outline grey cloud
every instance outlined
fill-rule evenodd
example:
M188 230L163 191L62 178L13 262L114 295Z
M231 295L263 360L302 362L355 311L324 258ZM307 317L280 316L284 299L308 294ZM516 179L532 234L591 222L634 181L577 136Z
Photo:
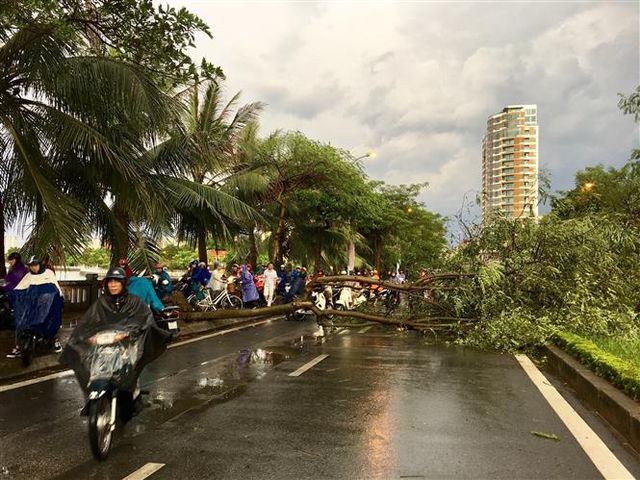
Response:
M536 103L539 109L541 166L550 168L555 189L571 187L575 170L599 163L621 165L638 142L637 126L617 109L617 92L631 93L640 79L638 62L640 6L636 3L610 2L494 2L425 3L315 4L301 11L298 4L277 4L272 17L252 20L256 29L268 21L274 38L272 46L259 38L240 41L233 20L218 29L219 17L207 18L223 43L225 39L232 48L221 45L222 65L244 91L243 98L267 101L269 106L262 119L264 128L302 129L308 135L350 149L374 148L380 155L364 164L371 177L399 183L432 182L421 198L440 213L451 214L459 209L465 192L480 187L480 145L488 116L501 110L507 104ZM247 16L241 5L233 10L239 20ZM257 59L252 56L256 47L259 51Z
M305 92L297 92L283 86L278 85L262 86L259 92L266 103L271 106L275 106L280 110L295 116L306 119L312 119L325 110L330 109L340 104L346 94L344 89L334 82L325 84L319 81L320 85L311 88L307 88Z

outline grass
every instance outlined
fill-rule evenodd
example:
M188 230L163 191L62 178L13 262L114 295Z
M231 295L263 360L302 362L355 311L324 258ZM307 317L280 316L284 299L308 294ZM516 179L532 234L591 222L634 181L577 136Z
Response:
M633 336L628 337L593 337L589 339L599 347L599 348L621 359L628 361L637 368L640 369L640 338Z
M560 332L555 335L556 343L567 352L575 356L585 365L599 375L620 388L635 399L640 398L640 367L634 361L617 355L601 347L593 341L567 332ZM631 351L631 346L621 341L615 341L615 339L605 339L611 343L612 348L623 349L637 361L638 356Z

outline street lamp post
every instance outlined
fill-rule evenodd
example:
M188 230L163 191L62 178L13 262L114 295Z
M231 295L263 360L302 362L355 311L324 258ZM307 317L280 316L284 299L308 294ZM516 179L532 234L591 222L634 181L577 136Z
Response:
M356 254L355 249L355 243L353 239L353 233L354 232L350 231L350 235L348 248L347 255L348 262L347 269L348 274L354 271L355 265L355 258ZM367 153L354 159L352 163L356 163L360 160L367 158L376 158L376 151L368 151ZM349 223L350 230L351 228L351 220Z
M376 156L377 155L375 151L370 151L365 154L354 159L353 161L356 162L362 159L367 158L375 158Z

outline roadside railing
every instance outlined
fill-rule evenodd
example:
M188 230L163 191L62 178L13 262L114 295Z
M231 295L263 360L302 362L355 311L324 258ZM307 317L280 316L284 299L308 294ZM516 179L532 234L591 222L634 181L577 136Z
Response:
M89 308L97 299L99 295L100 285L97 274L86 274L86 280L74 280L60 281L59 283L64 295L65 306L65 310L71 312L81 312Z

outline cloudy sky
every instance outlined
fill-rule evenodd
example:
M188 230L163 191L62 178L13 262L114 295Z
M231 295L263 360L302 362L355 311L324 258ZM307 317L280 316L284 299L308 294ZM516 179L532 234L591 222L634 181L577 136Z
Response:
M617 92L630 93L639 83L639 2L356 2L220 2L197 0L170 0L173 6L183 5L210 24L215 38L199 38L196 57L204 56L225 69L229 93L242 89L244 102L260 100L269 104L261 119L264 134L277 128L303 131L309 136L350 150L357 156L375 149L378 157L364 161L368 176L394 184L430 182L422 198L429 208L448 216L460 209L464 193L480 189L481 142L487 118L509 104L538 104L540 131L540 165L550 171L554 190L570 187L576 170L592 164L622 165L639 141L638 127L617 109Z

